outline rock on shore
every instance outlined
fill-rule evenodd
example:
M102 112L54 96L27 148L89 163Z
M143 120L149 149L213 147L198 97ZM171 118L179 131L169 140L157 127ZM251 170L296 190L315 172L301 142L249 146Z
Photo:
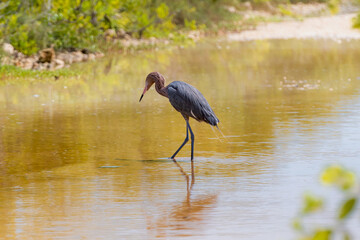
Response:
M2 49L5 54L1 60L1 64L6 65L14 65L21 68L25 69L42 70L50 70L59 69L64 67L68 67L71 63L82 62L92 60L104 56L104 54L100 52L92 53L86 49L70 51L56 53L53 48L48 48L40 50L38 54L31 56L26 56L22 53L14 49L12 45L8 43L4 43Z

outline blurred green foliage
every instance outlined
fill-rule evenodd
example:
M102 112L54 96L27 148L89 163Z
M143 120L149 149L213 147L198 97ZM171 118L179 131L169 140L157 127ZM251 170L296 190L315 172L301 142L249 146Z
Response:
M349 231L343 226L345 220L349 218L354 211L356 211L356 205L360 198L359 187L355 174L339 165L332 165L325 169L321 175L321 182L325 185L331 186L337 188L343 196L343 199L339 205L336 216L336 219L333 220L334 224L331 226L323 227L319 227L315 229L307 229L304 225L304 218L309 216L322 209L326 199L307 193L304 198L302 211L293 223L293 227L299 232L301 240L327 240L334 239L334 236L342 236L342 239L352 239Z
M0 40L11 43L16 49L28 55L34 54L40 49L53 45L57 50L71 48L86 48L93 50L105 45L102 41L108 29L115 30L116 35L124 32L135 38L146 38L150 37L167 38L171 33L172 39L183 39L183 32L187 30L229 28L234 28L234 23L238 23L242 17L239 11L247 8L245 2L250 2L252 7L258 7L301 2L329 2L338 0L252 0L248 1L242 0L181 0L175 1L167 0L47 0L14 0L0 2Z
M343 190L347 190L351 189L354 185L356 180L355 174L351 172L338 165L335 165L328 168L322 173L321 178L322 183L326 185L335 186Z
M303 199L305 204L304 205L302 211L303 214L306 214L315 212L321 209L322 209L323 205L323 199L313 195L309 193L308 193L304 195L304 199Z
M360 28L360 13L355 17L353 19L353 27L356 28Z
M107 29L113 29L117 32L123 31L135 38L150 37L155 37L159 38L166 37L171 33L178 34L180 29L187 29L192 30L205 27L214 21L220 21L231 18L232 14L223 7L229 4L239 3L238 1L228 0L179 1L135 0L79 0L75 1L67 0L63 1L57 0L14 0L10 1L1 1L0 6L0 39L10 43L17 49L28 55L35 53L40 49L54 44L56 49L77 48L79 47L93 49L97 48Z

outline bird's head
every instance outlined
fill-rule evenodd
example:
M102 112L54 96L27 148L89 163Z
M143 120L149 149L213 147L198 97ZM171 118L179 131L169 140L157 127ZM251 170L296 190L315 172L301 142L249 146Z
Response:
M145 87L139 101L140 102L145 94L155 82L160 81L166 82L163 76L160 73L156 72L152 72L147 75L145 83Z

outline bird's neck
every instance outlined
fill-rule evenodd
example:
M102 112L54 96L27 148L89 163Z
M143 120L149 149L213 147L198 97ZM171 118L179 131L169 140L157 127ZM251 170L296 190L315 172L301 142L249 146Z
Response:
M155 88L158 93L163 96L168 98L168 94L167 87L165 87L165 82L161 81L156 81L155 84Z

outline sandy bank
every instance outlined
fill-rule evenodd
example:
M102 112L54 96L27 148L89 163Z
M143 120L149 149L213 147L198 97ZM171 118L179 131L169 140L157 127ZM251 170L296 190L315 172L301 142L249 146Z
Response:
M244 31L240 33L232 33L227 35L228 40L237 41L243 41L267 39L305 39L309 38L332 39L360 39L360 31L352 28L352 18L356 16L356 14L345 14L333 16L316 17L304 19L303 21L292 21L262 24L257 27L257 29Z

